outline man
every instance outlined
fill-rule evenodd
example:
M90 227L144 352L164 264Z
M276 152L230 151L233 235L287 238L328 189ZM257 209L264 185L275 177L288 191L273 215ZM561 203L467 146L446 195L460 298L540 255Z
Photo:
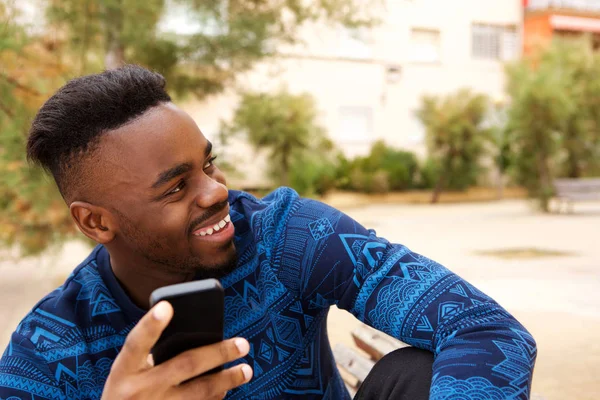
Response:
M240 399L349 399L329 348L325 322L330 305L336 304L370 325L415 347L394 352L379 362L364 383L358 398L453 399L528 399L536 353L535 339L506 311L480 291L440 265L398 244L391 244L337 210L315 201L303 199L290 189L281 188L261 200L242 192L227 190L224 177L215 164L212 147L191 118L173 104L164 89L164 77L133 65L70 81L44 104L33 122L27 148L29 158L51 172L80 231L99 244L59 289L44 297L20 323L0 363L0 398L21 399L146 399L217 398ZM147 313L149 294L158 287L208 277L219 278L225 291L225 342L189 351L155 367L147 355L174 312L164 301ZM219 365L227 366L221 373L190 379Z

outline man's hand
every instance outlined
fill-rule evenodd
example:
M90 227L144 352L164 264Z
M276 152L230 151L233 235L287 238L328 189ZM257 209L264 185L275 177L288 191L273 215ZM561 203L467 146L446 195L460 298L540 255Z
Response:
M148 362L148 356L152 348L171 319L173 314L172 306L164 301L159 303L144 316L128 335L121 351L114 362L104 388L102 399L107 400L120 399L219 399L224 397L228 391L249 381L252 376L252 368L246 364L240 365L209 375L186 381L212 369L244 356L249 352L249 344L245 339L235 338L211 345L187 351L153 368Z

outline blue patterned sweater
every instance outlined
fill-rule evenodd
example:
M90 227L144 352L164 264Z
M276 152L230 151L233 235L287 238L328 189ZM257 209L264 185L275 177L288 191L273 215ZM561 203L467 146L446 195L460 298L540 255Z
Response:
M244 192L230 191L231 217L236 230L235 239L239 255L239 268L221 280L225 293L225 337L243 336L251 343L250 353L242 360L254 368L254 377L249 383L229 393L226 399L349 399L348 394L337 371L327 337L326 320L329 308L333 304L352 313L356 318L409 344L435 352L431 399L528 399L536 351L535 341L522 325L490 298L444 267L398 244L390 243L339 211L316 201L300 198L292 189L280 188L260 201ZM18 326L0 362L0 399L98 399L112 364L128 333L144 313L130 301L112 273L106 249L99 245L62 285L39 302Z

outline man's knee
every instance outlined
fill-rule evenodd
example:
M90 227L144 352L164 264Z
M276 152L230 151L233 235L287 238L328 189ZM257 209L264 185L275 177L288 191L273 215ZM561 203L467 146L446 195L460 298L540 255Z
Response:
M406 347L390 353L377 362L365 380L355 398L360 400L381 399L405 399L415 400L428 399L432 376L432 369L434 358L432 353L424 350L412 347Z
M417 378L427 379L431 382L432 368L434 358L431 352L413 347L406 347L392 352L383 357L380 361L376 363L374 370L379 370L380 373L393 375L395 376L399 374L411 376Z

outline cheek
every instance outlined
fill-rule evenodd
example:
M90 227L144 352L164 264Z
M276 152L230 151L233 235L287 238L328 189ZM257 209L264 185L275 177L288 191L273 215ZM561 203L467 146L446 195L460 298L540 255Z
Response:
M183 206L182 204L177 204L166 208L157 216L160 220L157 225L162 232L158 232L169 236L171 237L176 236L179 240L181 235L185 231L188 225L188 208Z
M187 225L187 208L179 205L171 204L159 210L151 210L146 214L149 216L140 221L139 227L149 235L150 235L157 241L163 243L180 243L182 235L184 235Z

